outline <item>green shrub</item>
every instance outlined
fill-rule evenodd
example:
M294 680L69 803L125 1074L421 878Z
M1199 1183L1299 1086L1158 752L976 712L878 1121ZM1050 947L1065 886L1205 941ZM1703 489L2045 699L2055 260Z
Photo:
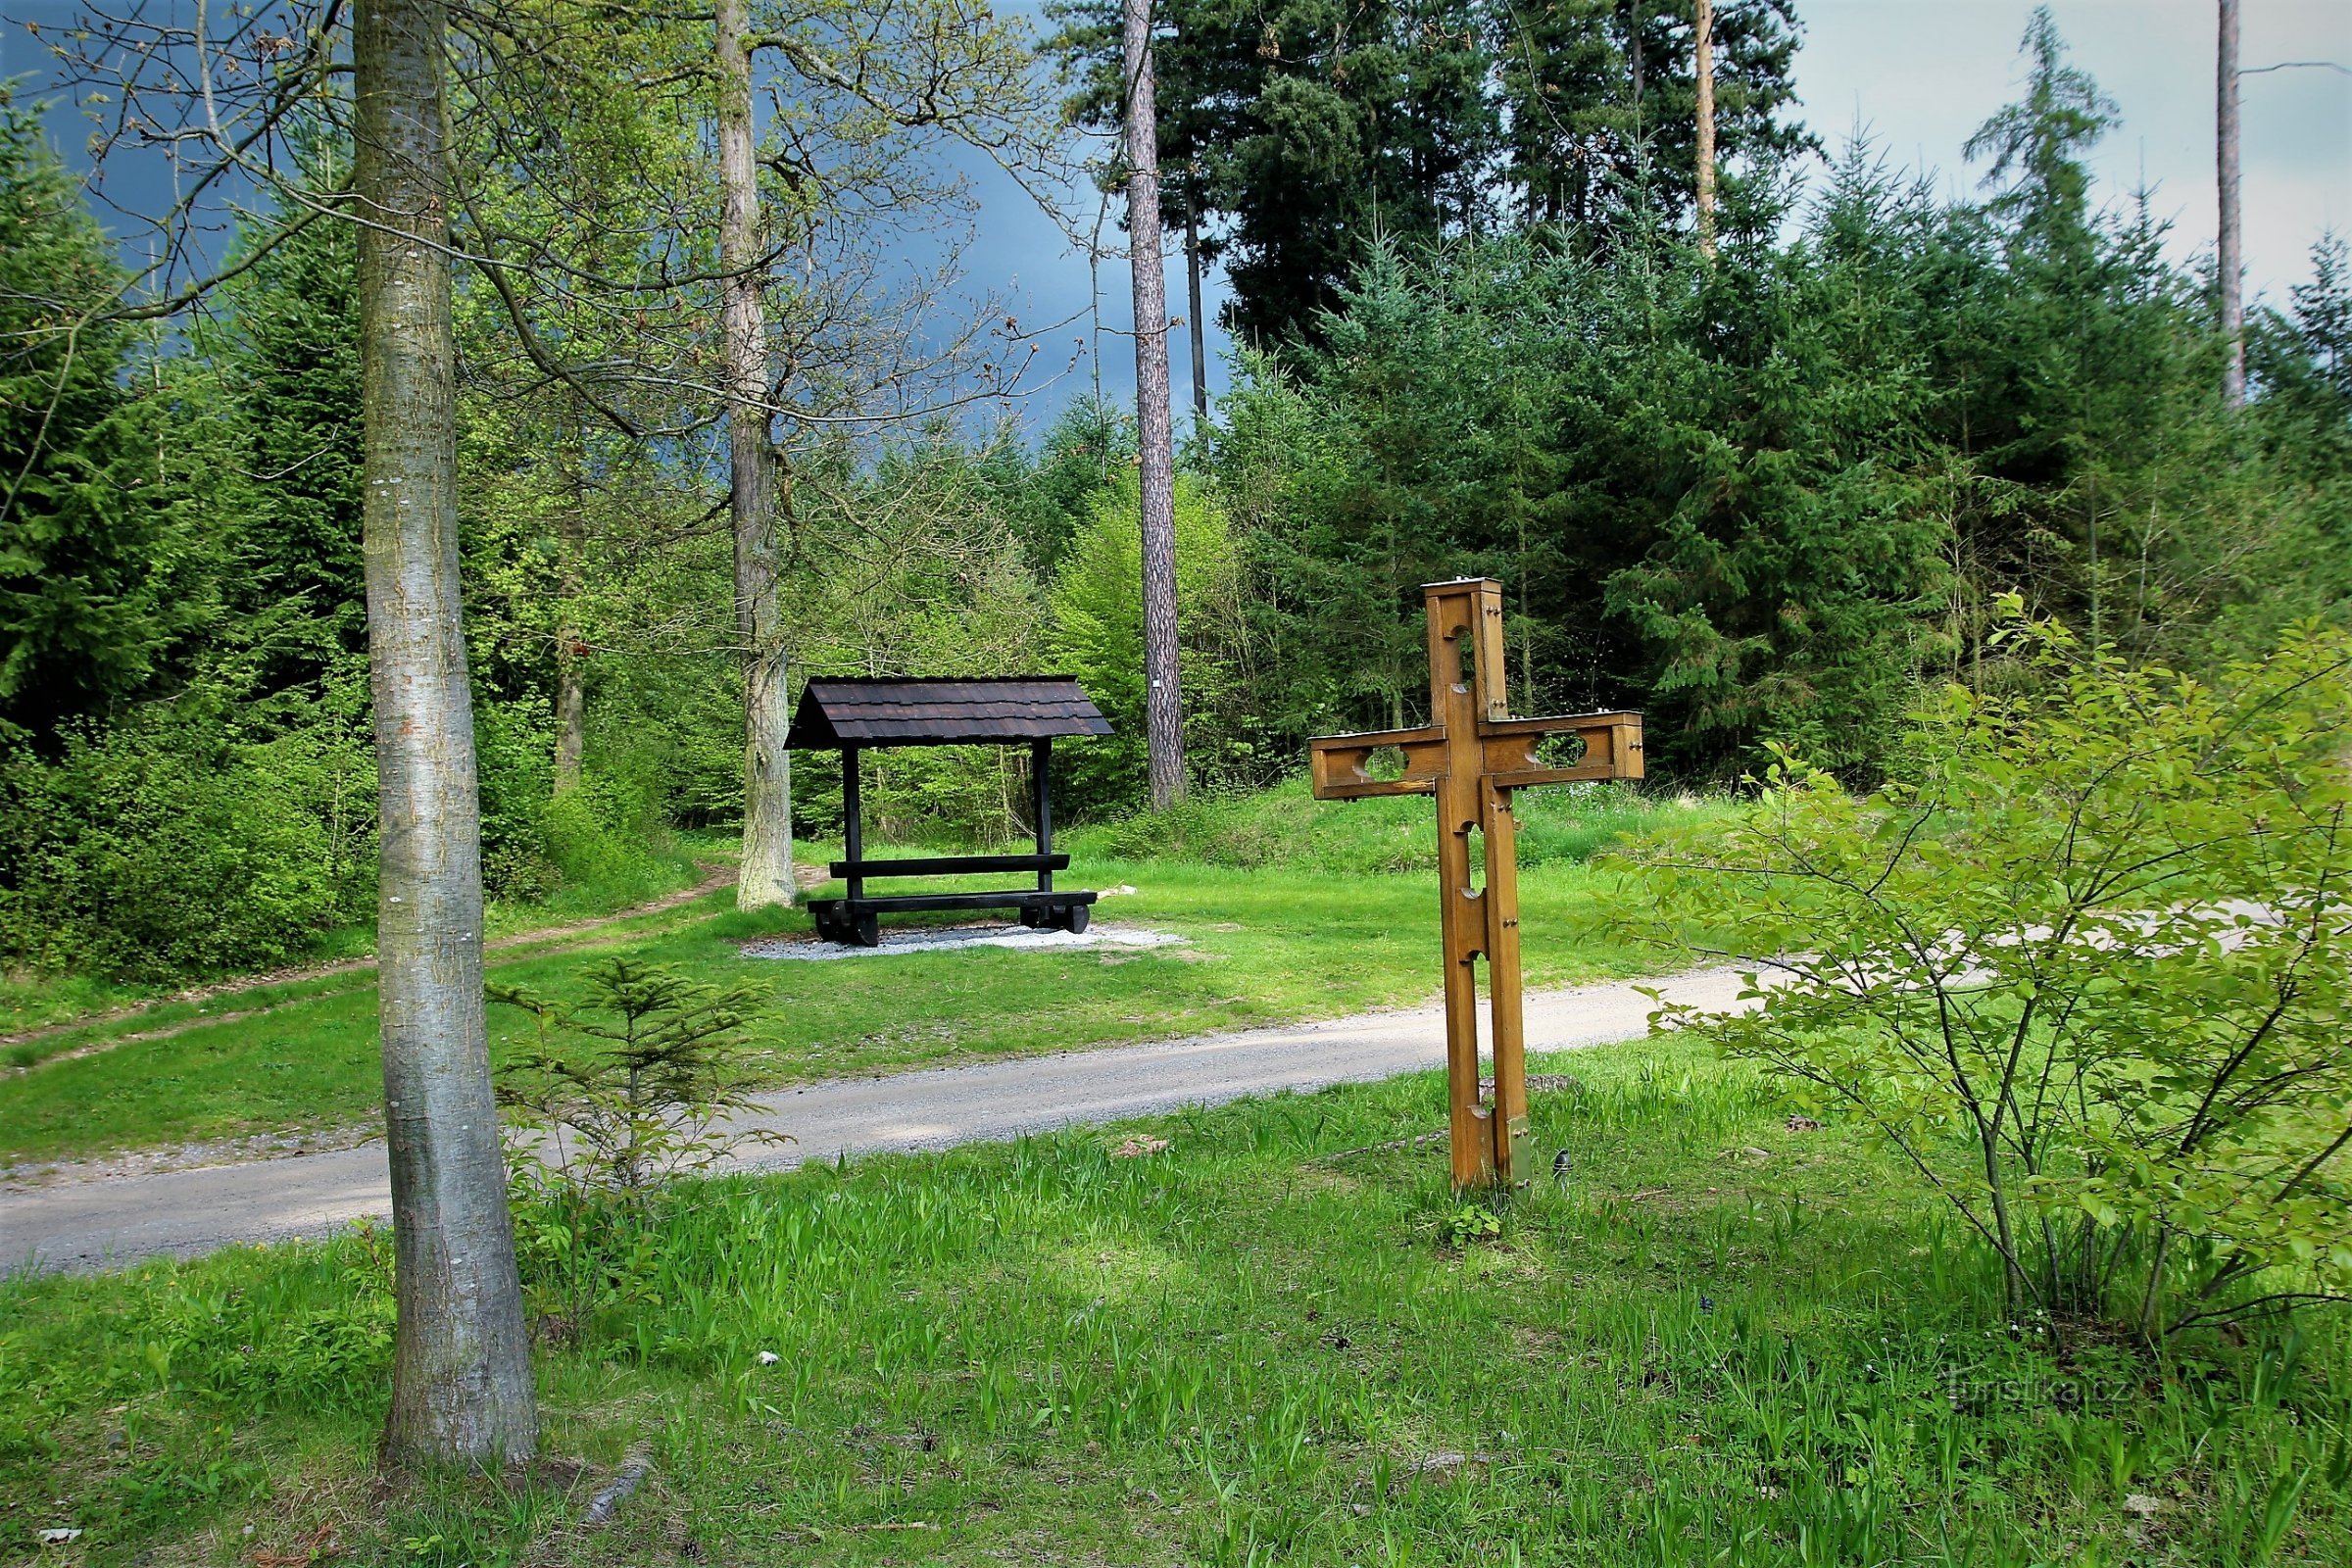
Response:
M1131 472L1095 500L1090 517L1070 541L1049 593L1052 620L1046 643L1057 672L1076 676L1114 727L1112 737L1065 746L1056 772L1067 781L1069 808L1085 812L1131 808L1145 797L1147 772L1144 635L1137 480ZM1212 783L1247 770L1248 693L1243 689L1244 587L1241 551L1224 507L1191 475L1179 475L1175 485L1174 523L1187 766L1195 779Z
M2352 822L2341 740L2352 721L2352 641L2305 629L2269 659L2230 667L2210 683L2080 651L2053 626L2016 626L2006 641L2045 677L2036 688L1999 696L1953 688L1915 721L1907 780L1862 798L1786 753L1762 781L1763 798L1730 829L1669 840L1646 857L1662 875L1661 913L1738 932L1761 972L1757 1009L1711 1025L1731 1052L1770 1064L1827 1108L1874 1127L2002 1258L2014 1307L2112 1313L2150 1335L2352 1295Z
M652 896L666 886L667 866L658 852L668 836L665 824L648 817L642 801L630 791L593 772L574 788L551 799L531 802L513 816L495 848L485 841L484 876L486 892L505 905L564 902L561 895L592 891L601 904L627 904Z
M0 765L0 952L10 963L36 970L76 968L146 981L280 964L309 953L325 931L369 917L374 900L375 777L370 752L350 730L331 724L248 744L204 715L156 710L97 738L72 737L54 763L23 754Z

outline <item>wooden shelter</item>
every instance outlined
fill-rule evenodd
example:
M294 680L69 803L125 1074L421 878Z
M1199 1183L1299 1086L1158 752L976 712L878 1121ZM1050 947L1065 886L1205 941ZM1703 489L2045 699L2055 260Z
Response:
M1051 744L1059 737L1109 735L1112 728L1074 679L1053 675L958 679L816 677L808 680L785 744L791 750L837 750L842 757L846 859L831 863L831 875L847 882L847 897L812 901L808 906L820 935L838 943L877 946L880 914L896 911L1007 908L1015 911L1022 925L1085 931L1095 891L1054 889L1054 872L1068 868L1069 856L1052 851ZM1026 745L1030 748L1035 834L1035 853L868 859L862 846L859 759L869 748L963 744ZM1035 889L868 896L867 879L1025 872L1035 874Z

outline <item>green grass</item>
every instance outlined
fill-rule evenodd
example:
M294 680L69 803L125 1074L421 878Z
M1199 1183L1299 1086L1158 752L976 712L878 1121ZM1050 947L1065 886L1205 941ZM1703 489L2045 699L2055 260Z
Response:
M1285 867L1347 875L1435 871L1437 858L1431 801L1426 797L1389 797L1343 803L1315 802L1302 776L1253 794L1195 797L1166 813L1142 813L1122 821L1083 826L1058 841L1077 859L1173 859L1239 868ZM1520 792L1517 801L1518 863L1524 867L1583 861L1611 843L1664 823L1719 820L1735 809L1727 797L1663 797L1618 784L1590 784Z
M2352 1559L2352 1356L2329 1319L2299 1341L2189 1347L2161 1362L2093 1335L2001 1317L1995 1275L1896 1169L1847 1129L1796 1132L1756 1078L1676 1040L1592 1050L1555 1062L1582 1086L1537 1097L1536 1134L1573 1163L1504 1207L1498 1237L1464 1245L1440 1148L1365 1150L1441 1124L1443 1088L1435 1073L1030 1141L678 1189L610 1255L585 1311L570 1307L540 1213L521 1215L534 1304L565 1313L538 1360L548 1453L536 1477L374 1489L368 1479L390 1353L386 1247L380 1236L0 1287L0 1552L32 1556L38 1528L86 1531L57 1561L228 1563L334 1532L353 1562L456 1563L1881 1564L2335 1565ZM579 1527L589 1496L632 1446L651 1456L654 1476L609 1531ZM1135 1129L1167 1138L1166 1152L1123 1159L1109 1152Z
M1097 918L1179 932L1187 945L1158 951L1032 953L986 950L815 963L746 959L737 944L751 936L808 928L800 911L741 915L725 890L679 910L598 934L597 945L712 981L750 980L763 989L767 1006L750 1030L775 1082L1255 1026L1429 999L1439 986L1434 886L1428 873L1365 870L1377 852L1411 862L1433 837L1426 800L1306 806L1289 859L1249 869L1180 860L1114 860L1081 835L1071 884L1139 889L1100 904ZM254 997L188 1004L41 1042L51 1054L225 1011L246 1014L0 1079L0 1162L51 1158L194 1140L326 1130L376 1119L381 1092L373 986L365 975L285 988L282 1005L256 1015ZM1547 842L1532 827L1521 884L1526 971L1536 985L1648 973L1674 960L1626 934L1640 890L1577 858L1626 826L1703 808L1657 807L1599 791L1546 808ZM492 956L495 975L561 998L571 996L583 957L578 954ZM527 1042L526 1019L508 1009L493 1009L494 1054ZM1245 816L1288 808L1279 794L1219 808ZM1595 817L1589 829L1573 817L1580 804Z
M492 900L485 909L485 931L492 940L576 920L600 917L692 886L703 877L696 860L723 858L732 853L734 840L716 834L673 831L630 856L614 857L541 900ZM191 1004L168 1013L145 1007L179 991L204 988L206 978L192 976L182 984L135 984L88 974L0 973L0 1035L46 1029L123 1008L141 1007L144 1028L160 1020L199 1015ZM303 967L372 956L373 929L354 926L320 933ZM92 1038L84 1035L59 1046L55 1036L0 1048L0 1066L26 1066ZM214 1005L216 1011L247 1008L255 999L251 996ZM301 992L272 987L264 997L278 998Z

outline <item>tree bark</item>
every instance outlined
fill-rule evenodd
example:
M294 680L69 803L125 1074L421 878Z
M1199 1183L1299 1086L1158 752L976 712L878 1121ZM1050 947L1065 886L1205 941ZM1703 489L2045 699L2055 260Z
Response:
M364 548L381 823L378 927L380 1020L394 1228L397 1319L390 1411L381 1450L385 1463L493 1464L530 1457L537 1444L532 1376L487 1054L482 974L478 802L456 516L455 362L443 135L445 5L439 0L360 0L354 23L354 87L365 474Z
M557 681L555 715L554 793L561 795L579 786L583 772L585 701L583 661L585 644L577 618L577 602L583 590L583 558L586 542L584 466L587 460L583 442L569 455L572 463L570 503L559 522L561 612L556 630Z
M745 713L744 822L737 904L748 910L794 902L789 760L784 748L789 719L774 517L775 480L768 400L770 389L762 290L763 258L745 0L716 0L717 136L723 193L720 244L728 393L735 629L741 651Z
M1712 259L1716 252L1716 151L1711 0L1695 0L1695 194L1697 244L1702 255Z
M561 795L578 787L582 777L584 746L584 686L575 630L568 626L559 631L558 671L555 719L554 793Z
M2217 57L2217 168L2219 194L2217 264L2222 330L2226 339L2225 401L2231 409L2242 408L2245 398L2244 320L2241 254L2239 91L2239 0L2220 0Z
M1642 0L1633 0L1628 27L1632 100L1638 130L1644 86L1643 74L1642 29L1645 6Z
M1126 128L1130 236L1137 368L1147 733L1151 797L1155 809L1164 809L1184 796L1172 481L1172 443L1165 290L1158 190L1155 95L1151 51L1152 0L1124 0L1124 56L1128 93Z
M1199 238L1198 208L1198 190L1188 190L1185 218L1185 246L1187 263L1188 314L1192 367L1192 388L1198 430L1206 428L1209 403L1205 369L1205 336L1202 316L1202 269Z

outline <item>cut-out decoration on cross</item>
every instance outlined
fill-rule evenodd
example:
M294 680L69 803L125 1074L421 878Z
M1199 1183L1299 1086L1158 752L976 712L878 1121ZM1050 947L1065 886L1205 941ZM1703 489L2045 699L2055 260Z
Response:
M1316 738L1309 742L1313 793L1318 800L1427 793L1437 799L1452 1175L1456 1189L1520 1184L1532 1174L1523 1148L1528 1126L1513 791L1538 784L1642 777L1642 715L1629 711L1510 719L1504 671L1501 584L1489 578L1425 585L1432 722L1421 728ZM1476 960L1487 959L1494 1083L1492 1099L1482 1096ZM1546 766L1539 752L1548 737L1581 739L1583 753L1564 765ZM1402 753L1402 775L1392 779L1372 776L1373 756L1387 748ZM1484 884L1477 882L1475 834L1483 843Z

